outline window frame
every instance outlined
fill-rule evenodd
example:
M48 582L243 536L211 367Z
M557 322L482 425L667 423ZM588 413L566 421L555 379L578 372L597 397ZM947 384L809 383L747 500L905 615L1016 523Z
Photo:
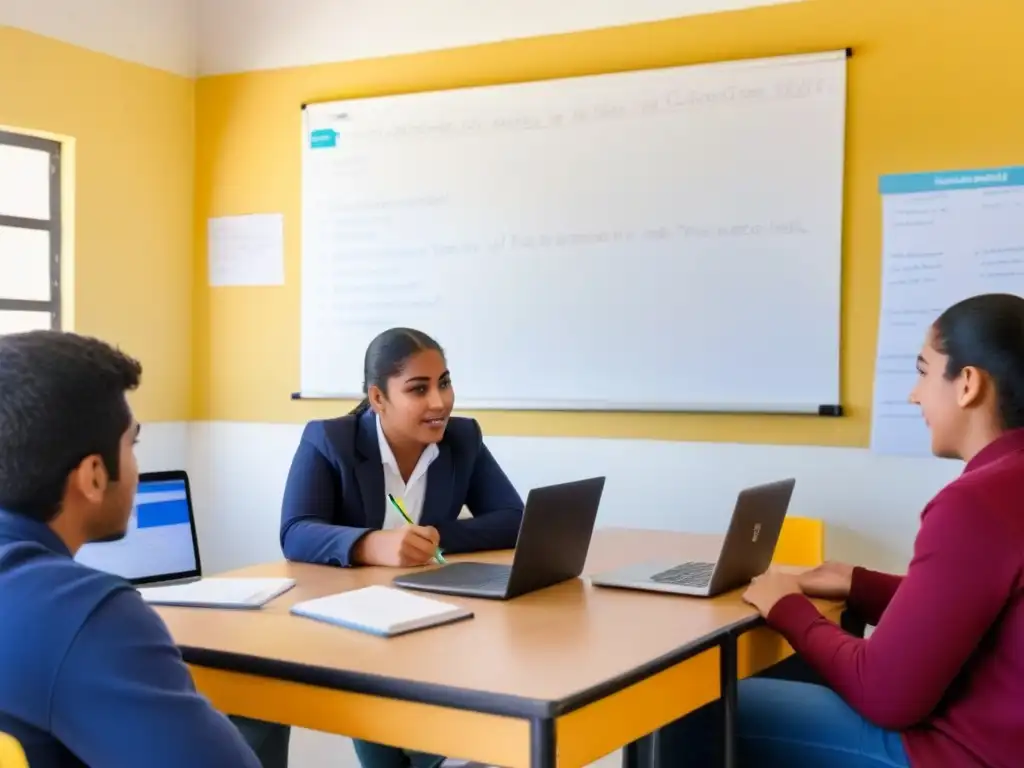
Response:
M62 327L62 283L61 279L62 219L61 142L4 130L0 130L0 145L18 147L46 152L50 157L49 216L47 220L13 216L0 213L0 226L45 231L50 235L50 257L49 262L50 284L50 297L48 301L0 298L0 314L9 311L49 312L51 329L59 331Z

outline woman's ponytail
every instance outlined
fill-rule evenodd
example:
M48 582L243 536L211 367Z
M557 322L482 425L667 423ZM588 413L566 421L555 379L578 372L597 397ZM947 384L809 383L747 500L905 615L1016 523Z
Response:
M399 327L386 330L373 339L367 348L364 359L364 378L363 391L367 396L354 408L350 411L350 415L360 416L370 410L368 395L371 386L376 386L386 394L389 379L399 375L412 355L425 350L435 350L443 355L441 347L434 339L422 332L414 329Z

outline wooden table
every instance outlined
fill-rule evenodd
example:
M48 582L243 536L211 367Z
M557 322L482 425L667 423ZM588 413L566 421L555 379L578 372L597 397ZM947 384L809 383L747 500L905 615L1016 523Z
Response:
M373 568L345 569L280 562L231 572L232 576L290 576L298 586L258 612L163 607L160 611L202 691L221 711L505 767L583 766L642 737L719 697L724 682L734 695L735 680L781 659L789 650L768 630L754 631L762 622L735 592L712 600L590 587L585 574L649 557L714 558L721 538L661 532L604 529L596 532L583 578L505 602L451 597L441 598L473 608L475 619L387 640L289 615L288 608L295 602L373 584L389 583L397 570ZM461 558L492 562L509 562L512 553L504 552Z

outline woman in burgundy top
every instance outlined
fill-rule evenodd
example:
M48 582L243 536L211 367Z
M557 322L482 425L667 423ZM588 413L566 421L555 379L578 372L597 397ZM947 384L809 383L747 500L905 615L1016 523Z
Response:
M967 299L946 310L931 327L917 361L919 377L909 399L920 407L931 434L932 450L937 456L966 461L963 474L940 491L924 509L906 576L895 576L839 564L827 564L799 577L770 572L754 580L744 596L784 637L826 685L762 678L743 680L737 697L740 766L799 768L829 767L1006 768L1024 766L1024 299L1014 295L988 294ZM664 748L672 752L663 765L705 765L696 752L710 748L706 719L715 713L707 707L663 731ZM823 617L805 596L846 599L849 608L876 629L867 639L852 636Z

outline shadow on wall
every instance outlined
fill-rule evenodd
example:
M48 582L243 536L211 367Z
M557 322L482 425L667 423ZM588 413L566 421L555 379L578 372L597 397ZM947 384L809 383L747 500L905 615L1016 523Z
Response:
M844 560L844 553L857 553L862 560L853 564L870 563L889 564L886 566L879 565L875 567L886 567L893 573L904 573L909 562L909 556L903 541L895 542L886 539L881 535L876 535L842 525L828 526L826 534L826 559L835 560ZM907 515L916 524L920 516L907 509Z

